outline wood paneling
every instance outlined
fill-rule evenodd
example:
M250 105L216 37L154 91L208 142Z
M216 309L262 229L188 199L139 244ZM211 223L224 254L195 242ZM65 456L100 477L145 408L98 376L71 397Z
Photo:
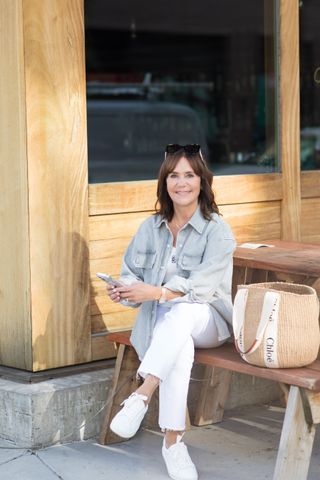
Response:
M280 218L281 204L278 200L277 202L271 202L249 203L234 205L223 206L221 209L223 216L230 225L236 238L237 243L241 243L249 241L254 242L260 242L266 238L275 239L279 239L281 230Z
M120 215L91 216L89 220L90 242L93 242L99 240L111 239L115 242L120 238L125 236L131 238L141 224L152 212L148 212L126 213L125 211Z
M0 63L1 67L0 84L0 216L0 249L1 253L0 276L0 364L26 369L32 369L30 301L30 269L28 223L28 206L26 133L25 93L25 79L23 49L23 27L21 1L9 0L1 0L0 27Z
M301 222L302 240L303 242L319 244L320 246L320 196L317 198L308 198L302 200L302 222Z
M303 199L306 198L313 198L320 197L320 170L318 171L310 171L302 172L301 175L301 196Z
M26 80L26 103L29 199L29 219L31 270L33 369L38 370L91 361L89 295L87 164L84 44L83 0L23 0L24 47Z
M300 193L300 101L299 78L299 1L293 2L291 0L280 0L280 62L279 66L280 80L280 151L281 167L283 182L283 196L281 214L282 238L286 240L300 240L301 202Z
M119 306L119 312L109 312L107 304L105 314L95 315L92 316L92 333L105 332L103 331L110 332L117 331L132 328L135 318L139 310L128 308L126 312L124 307ZM109 300L105 300L106 304Z
M89 245L90 253L90 274L91 296L91 328L93 333L105 331L111 332L129 328L133 325L137 310L130 308L111 302L106 294L105 283L96 277L96 272L100 271L108 273L115 277L119 276L122 257L131 239L142 222L151 212L139 212L137 213L127 213L111 215L102 215L90 217L90 241ZM92 342L94 350L93 355L95 359L104 357L99 356L103 350L101 346L102 340Z
M280 174L257 174L253 175L223 176L214 178L213 186L217 203L220 205L231 205L255 202L263 202L279 200L283 198L282 185L282 180Z
M91 281L94 288L101 284L101 280L96 279L95 273L100 269L114 275L118 274L122 255L129 242L141 223L151 213L147 212L141 212L137 213L125 213L121 215L105 215L90 217L90 249ZM224 205L220 208L224 218L229 222L235 233L236 238L238 242L268 238L279 238L280 234L280 201L264 202L245 203L237 205ZM237 179L233 177L235 186L237 183ZM237 189L234 185L233 189Z
M150 181L141 181L100 184L95 184L89 185L89 211L90 215L96 215L118 213L144 211L153 210L156 197L156 181L152 180Z
M135 212L154 211L156 196L156 180L149 181L131 182L89 185L89 211L91 216L98 215L131 212ZM280 174L259 174L255 175L223 176L214 177L213 188L216 196L216 200L219 205L238 204L246 202L254 202L280 200L282 197L282 180ZM237 188L234 187L236 181Z
M116 350L115 345L107 340L107 336L105 335L93 335L91 338L92 361L94 361L102 359L111 358L116 356Z
M104 272L115 276L119 275L121 262L124 252L133 236L142 222L151 213L138 212L140 213L134 213L118 215L107 215L90 217L90 242L89 246L90 254L90 274L91 290L93 295L104 287L103 282L96 277L96 272Z

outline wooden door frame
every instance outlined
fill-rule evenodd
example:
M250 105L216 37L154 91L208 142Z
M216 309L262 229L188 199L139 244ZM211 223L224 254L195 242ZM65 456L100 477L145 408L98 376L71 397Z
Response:
M279 156L281 165L282 189L283 194L281 212L282 239L299 241L301 237L301 195L300 176L301 172L300 151L300 82L299 59L299 2L290 0L280 0L279 23L279 51L278 56L279 76Z

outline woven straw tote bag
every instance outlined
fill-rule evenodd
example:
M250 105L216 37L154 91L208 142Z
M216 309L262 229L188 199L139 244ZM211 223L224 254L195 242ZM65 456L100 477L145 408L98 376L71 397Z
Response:
M262 367L275 368L287 368L300 367L310 364L317 358L320 342L319 319L319 301L315 290L310 286L280 282L270 282L247 285L239 285L234 303L233 318L233 328L236 348L244 360L251 364Z

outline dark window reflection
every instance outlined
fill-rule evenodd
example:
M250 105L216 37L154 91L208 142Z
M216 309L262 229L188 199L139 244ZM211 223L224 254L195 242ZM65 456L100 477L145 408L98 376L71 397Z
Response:
M300 65L301 101L301 166L303 170L320 169L320 34L320 4L319 0L300 1Z
M166 143L200 143L212 170L216 174L255 173L271 172L276 169L275 146L275 116L274 31L275 17L273 0L200 0L194 2L183 0L152 2L144 0L87 0L85 4L89 164L89 182L123 181L156 178Z

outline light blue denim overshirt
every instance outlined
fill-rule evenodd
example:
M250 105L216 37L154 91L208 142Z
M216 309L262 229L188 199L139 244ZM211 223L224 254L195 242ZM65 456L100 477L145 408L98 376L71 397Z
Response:
M204 219L199 206L187 224L178 233L176 244L177 272L164 286L170 290L184 293L185 294L161 305L170 307L178 302L187 302L208 303L215 311L215 315L220 341L230 336L229 324L231 327L232 315L231 289L233 265L233 252L236 245L230 226L217 214L212 214L210 221ZM143 281L153 285L162 286L166 269L173 245L173 237L166 220L158 215L153 215L144 221L127 248L123 261L120 280L128 284L138 281ZM141 304L128 304L134 307L141 306L131 336L131 341L141 360L151 342L156 317L157 301L148 301Z

